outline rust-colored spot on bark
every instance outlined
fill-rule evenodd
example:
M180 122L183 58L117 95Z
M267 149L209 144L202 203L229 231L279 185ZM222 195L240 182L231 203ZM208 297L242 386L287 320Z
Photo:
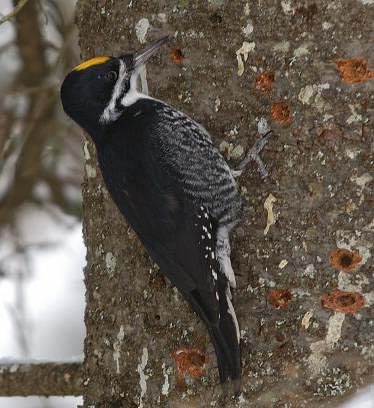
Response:
M358 251L354 251L347 249L339 248L331 252L330 257L330 265L335 269L340 270L346 272L352 272L358 269L361 264L362 260L362 256L360 255Z
M274 307L279 308L287 308L289 304L292 300L292 296L291 292L287 289L274 289L272 290L271 290L268 296L268 298L270 302Z
M275 76L273 72L268 71L259 75L256 79L256 88L263 92L270 92L272 88L273 84L275 80Z
M272 105L271 114L272 112L272 118L276 121L283 124L287 124L291 123L292 117L290 109L286 102L274 102Z
M207 361L206 355L200 350L196 348L190 348L182 347L182 348L171 354L175 360L177 369L177 377L178 386L183 387L187 384L185 382L185 378L188 374L192 379L201 378L205 373L205 365Z
M172 50L172 59L173 63L177 64L181 64L185 58L181 50L182 49L176 48Z
M345 313L349 313L354 314L365 305L365 299L361 293L357 292L348 292L339 290L335 288L330 294L325 293L321 297L321 301L322 307L334 310L340 312Z
M340 60L336 61L336 65L340 71L341 77L342 80L350 84L360 83L374 78L374 72L369 70L367 61L364 59L349 59L345 60Z

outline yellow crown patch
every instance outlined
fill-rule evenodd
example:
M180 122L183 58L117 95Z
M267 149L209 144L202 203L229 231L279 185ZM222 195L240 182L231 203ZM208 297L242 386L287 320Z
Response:
M93 66L105 63L106 62L111 58L106 56L102 56L100 57L96 57L88 60L80 64L73 69L73 71L78 71L86 69L92 66Z

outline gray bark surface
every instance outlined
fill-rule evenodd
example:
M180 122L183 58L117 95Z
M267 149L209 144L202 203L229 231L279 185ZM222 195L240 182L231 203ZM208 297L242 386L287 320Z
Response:
M181 297L162 276L111 201L98 170L93 146L85 141L86 173L84 188L84 234L88 251L85 275L87 290L84 407L331 407L373 379L373 274L371 253L373 242L373 71L373 40L374 6L359 0L333 1L160 1L102 1L82 0L78 2L77 22L83 59L100 55L116 55L141 48L135 28L141 19L147 18L150 25L145 37L147 42L171 33L171 44L147 65L150 94L185 111L210 131L216 143L232 156L231 165L237 164L240 152L253 144L257 137L257 121L266 117L275 134L262 155L273 181L262 182L255 167L251 168L238 180L246 207L244 218L232 237L232 259L238 285L234 300L242 335L243 393L237 402L225 398L219 385L215 358L205 329ZM183 384L182 373L177 371L174 354L184 347L197 350L187 368L197 378L204 362L205 375ZM239 77L236 53L245 41L253 48L244 62L244 73ZM271 193L277 200L272 204L276 223L264 234L268 214L263 205ZM185 59L177 65L175 49L181 49ZM335 251L343 246L352 252Z

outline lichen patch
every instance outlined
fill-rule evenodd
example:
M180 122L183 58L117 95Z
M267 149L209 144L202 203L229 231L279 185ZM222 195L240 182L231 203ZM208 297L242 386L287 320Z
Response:
M147 388L147 384L146 382L149 376L145 374L145 369L148 362L148 349L144 346L142 353L141 361L138 365L137 369L140 378L139 383L141 390L141 392L139 400L139 408L143 408L144 407L143 403L143 399L146 394Z
M270 193L268 197L266 199L264 203L264 207L267 211L267 224L264 231L264 235L268 235L267 234L270 228L270 226L274 225L276 221L275 218L273 210L273 205L276 201L276 198Z
M237 72L238 76L242 76L244 72L244 64L247 60L249 55L249 53L253 51L255 47L255 43L253 42L249 43L249 42L244 41L240 49L237 50L236 53L238 68ZM244 62L243 61L244 58Z

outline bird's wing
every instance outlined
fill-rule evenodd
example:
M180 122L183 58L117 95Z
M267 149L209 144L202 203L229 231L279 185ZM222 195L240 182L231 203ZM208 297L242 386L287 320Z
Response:
M153 129L159 136L160 149L175 173L185 194L191 199L208 207L211 212L221 223L228 224L236 220L239 216L241 205L240 197L236 183L229 167L219 151L213 144L210 136L206 129L185 114L165 104L161 104L157 107L158 115L158 120L153 123Z
M215 258L216 228L215 222L205 207L195 207L188 204L178 210L175 201L167 223L158 220L165 219L165 215L162 210L159 218L154 213L152 232L148 229L146 233L142 224L147 218L143 209L137 204L139 215L133 214L127 217L152 258L159 266L162 271L178 289L203 321L207 328L215 349L221 382L231 379L234 392L238 392L240 385L240 358L238 326L234 309L232 305L229 284L226 277L219 270L219 266ZM138 221L141 215L143 221ZM166 200L170 202L170 197Z
M229 296L227 278L220 272L215 253L217 222L208 208L202 205L197 205L185 192L175 168L162 147L167 128L161 136L157 127L159 120L154 109L147 104L136 103L111 132L105 146L98 147L100 167L109 191L120 210L137 234L152 258L159 266L161 270L179 290L206 325L215 347L222 383L228 379L238 380L240 376L239 342L236 327L236 319Z

